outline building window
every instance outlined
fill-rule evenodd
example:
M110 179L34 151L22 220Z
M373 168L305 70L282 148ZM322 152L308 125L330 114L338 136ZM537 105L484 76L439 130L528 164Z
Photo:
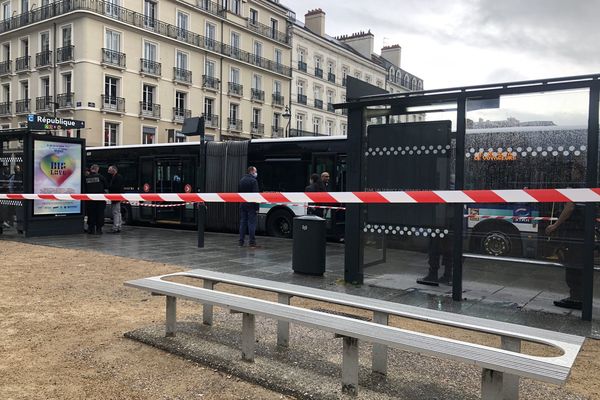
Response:
M215 77L215 62L211 60L206 59L205 64L205 75L208 77Z
M302 114L297 114L296 119L296 127L298 131L303 131L304 129L304 115Z
M273 93L277 95L281 95L282 91L282 83L279 81L274 81L273 89Z
M118 144L119 134L119 123L105 122L104 127L104 146L115 146Z
M262 77L259 75L254 74L253 76L252 83L252 88L256 90L261 90L262 88Z
M50 95L50 78L48 77L43 77L41 78L40 79L40 96L49 97Z
M152 144L156 143L156 127L151 127L143 126L142 131L142 143L145 144Z
M3 102L7 102L11 101L11 90L10 83L8 83L2 85L2 100Z
M330 90L328 90L327 93L327 100L328 104L333 104L334 102L334 92Z
M21 44L21 56L28 56L29 54L29 40L26 38L22 38L20 42Z
M313 120L313 133L317 135L320 133L321 119L318 117L314 117Z
M254 42L254 54L256 58L262 57L262 44L263 43L255 41L257 42Z
M188 54L181 51L177 50L176 55L176 64L178 69L181 70L188 70Z
M275 49L274 56L274 60L276 64L282 64L282 51L279 49Z
M119 94L118 90L119 84L119 78L107 76L105 78L105 96L110 99L115 99L115 103L116 102L116 98Z
M214 99L210 98L205 98L204 103L204 115L210 118L214 113Z
M179 110L184 110L186 109L186 105L187 93L178 91L176 91L175 98L175 107Z
M239 34L235 32L231 32L231 44L230 44L233 49L239 49L240 47L240 36Z
M230 82L235 84L239 84L240 82L240 70L232 67L230 71Z
M298 61L301 62L305 62L305 50L303 49L298 49Z
M64 26L61 28L62 44L63 47L67 47L72 45L72 29L71 25L66 25L68 26Z
M331 136L332 135L334 134L333 127L335 122L327 120L327 135Z
M154 28L156 24L157 10L157 2L150 0L144 0L144 26L148 28Z
M273 116L273 128L276 130L274 131L278 131L281 126L281 114L277 113L274 113Z
M276 38L277 37L278 27L278 21L275 19L271 18L270 23L271 36L272 38Z
M257 108L254 108L253 111L252 118L253 126L256 128L261 122L261 110Z
M345 124L341 124L341 134L343 135L347 135L347 125Z
M105 45L107 49L116 52L120 52L120 42L121 34L118 32L110 30L106 30L105 35Z
M156 61L157 59L157 45L154 43L145 41L144 44L144 59L147 60L152 61Z
M321 69L321 58L319 57L315 57L315 69Z
M30 98L29 95L29 82L26 80L22 81L20 81L21 99L23 100L26 100Z
M297 89L298 95L304 95L304 82L300 80L298 80L297 83Z
M9 41L8 43L4 43L2 46L2 61L7 61L11 60L11 45Z
M258 11L254 9L250 8L249 17L249 22L254 25L256 25L258 22Z
M205 33L206 39L206 46L210 49L214 49L216 38L216 26L213 24L207 22L206 25Z
M365 80L367 83L371 83L371 76L367 75L365 76Z
M189 29L189 15L180 11L177 11L177 29L178 27L180 31L188 31Z
M239 113L239 108L238 104L232 104L234 103L230 104L229 115L230 121L231 119L231 124L229 125L235 124L236 120L238 119Z
M230 11L235 14L237 15L241 15L241 4L240 0L231 0L231 7Z
M167 130L168 138L168 143L181 143L186 142L186 136L182 134L180 130L169 129Z
M106 0L105 3L104 1L105 5L106 14L110 16L117 17L118 17L119 13L120 0Z
M144 104L143 105L144 109L149 111L153 110L153 105L155 102L155 93L156 87L151 85L145 84L143 86L142 100Z
M8 20L9 19L12 17L11 12L11 5L10 1L7 1L2 3L2 17L4 20Z

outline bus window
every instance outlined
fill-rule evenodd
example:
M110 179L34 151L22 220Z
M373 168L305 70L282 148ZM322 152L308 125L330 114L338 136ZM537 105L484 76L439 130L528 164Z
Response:
M271 192L302 192L308 184L308 172L309 166L308 162L297 160L278 160L275 159L254 163L258 170L258 178L260 191Z

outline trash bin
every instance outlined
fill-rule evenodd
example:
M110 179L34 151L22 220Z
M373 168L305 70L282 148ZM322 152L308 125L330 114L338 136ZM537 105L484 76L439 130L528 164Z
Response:
M326 220L317 216L304 216L294 218L293 225L293 244L292 267L294 272L298 273L314 275L323 275L325 271L326 259Z

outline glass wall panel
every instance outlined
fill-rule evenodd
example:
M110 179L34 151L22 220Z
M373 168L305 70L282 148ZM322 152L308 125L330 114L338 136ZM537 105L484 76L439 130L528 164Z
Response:
M465 256L463 280L465 298L505 303L509 306L549 311L555 313L565 313L580 307L582 298L581 271L583 262L584 216L585 207L584 203L533 203L524 201L506 204L472 204L465 207ZM465 189L553 189L585 187L587 147L589 96L588 90L577 90L520 95L508 95L489 100L468 100L465 145Z

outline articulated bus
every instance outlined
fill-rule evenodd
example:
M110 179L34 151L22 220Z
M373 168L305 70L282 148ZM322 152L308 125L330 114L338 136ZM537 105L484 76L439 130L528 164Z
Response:
M560 188L581 186L583 182L571 182L572 164L585 165L587 137L587 129L580 127L535 126L482 129L466 129L465 189L489 189ZM335 137L306 137L279 139L263 139L240 142L206 142L206 192L236 192L238 182L248 165L257 166L260 191L295 192L304 190L311 173L330 172L331 191L345 191L346 137ZM466 251L497 256L535 257L548 251L542 232L550 221L557 218L562 208L560 204L478 204L465 207L465 217L467 230ZM166 144L87 148L87 162L99 164L104 174L109 164L116 164L125 179L125 192L197 192L198 187L196 174L200 150L198 142ZM128 223L172 224L192 227L196 224L194 204L160 204L168 207L128 204L123 204L124 220ZM259 230L273 236L291 237L293 217L307 214L307 204L261 204L259 215ZM207 204L207 230L236 232L238 224L237 204ZM329 236L343 237L344 211L330 210L326 213Z
M247 141L215 142L205 142L206 164L206 192L236 192L238 183L249 165L257 166L260 191L266 192L303 192L312 173L330 172L330 191L345 191L346 137L304 137L280 139L262 139ZM98 164L105 175L109 165L116 164L125 182L125 192L141 193L146 192L171 193L198 192L199 187L197 174L200 149L199 142L87 148L87 165ZM122 209L125 223L173 224L192 227L196 225L194 204L168 203L155 204L145 203L141 204L123 204ZM307 204L260 204L258 230L279 237L291 237L293 217L307 214ZM209 203L207 207L207 230L237 232L239 221L238 205ZM344 215L341 210L329 210L326 214L328 235L339 238L343 237Z

